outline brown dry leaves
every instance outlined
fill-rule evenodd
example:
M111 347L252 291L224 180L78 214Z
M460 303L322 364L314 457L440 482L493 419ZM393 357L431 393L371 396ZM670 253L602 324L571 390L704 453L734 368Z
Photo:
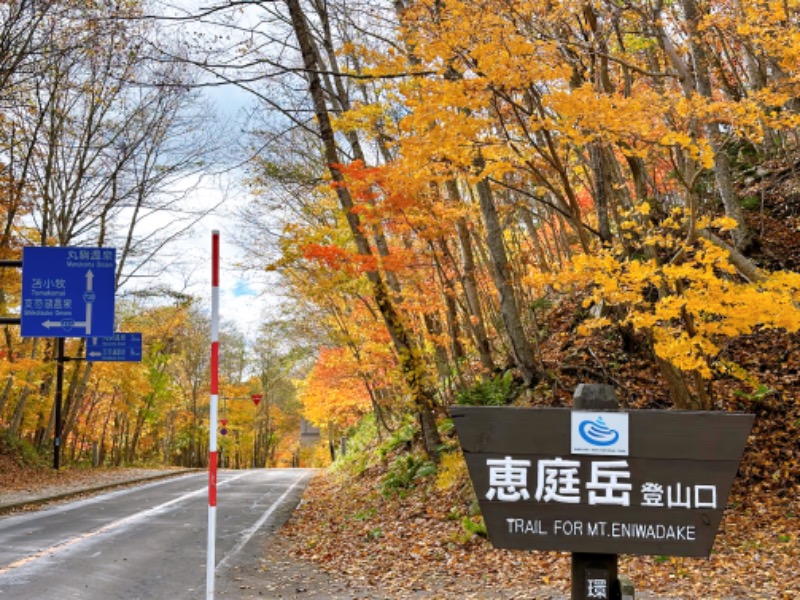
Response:
M11 455L7 455L0 452L0 494L4 491L37 489L46 486L57 484L59 480L71 475L65 475L63 471L58 472L51 469L26 467L20 466L17 462Z
M743 507L742 499L732 498L732 508L727 511L716 540L712 556L708 559L694 559L675 557L631 557L621 561L621 570L633 578L638 587L654 590L672 597L699 598L800 599L800 578L797 573L800 562L800 527L798 494L791 499L777 499L767 496L747 498L748 508Z
M484 538L466 536L459 517L468 507L468 490L441 493L431 485L416 488L405 497L384 498L378 490L380 473L375 469L357 478L342 480L329 473L320 474L307 490L303 504L282 533L292 541L294 555L314 561L325 570L343 576L355 584L372 586L391 598L409 597L424 590L437 591L437 598L565 598L569 593L569 555L496 550ZM798 519L797 493L790 499L748 498L746 508L739 497L732 499L742 507L727 512L711 559L656 557L621 557L620 572L632 578L638 591L646 590L663 598L786 599L800 598Z
M555 554L541 557L533 565L530 554L493 550L485 539L466 535L455 515L464 510L462 494L418 488L404 498L398 496L384 498L377 489L379 474L374 471L355 480L339 480L332 474L319 474L305 493L303 504L281 533L292 540L295 555L316 562L327 571L343 575L355 583L379 588L389 598L400 598L426 590L436 592L438 597L485 597L486 588L497 590L496 598L530 598L533 592L537 598L557 598L543 588L554 584L562 588L568 583L564 577L569 567L565 557Z

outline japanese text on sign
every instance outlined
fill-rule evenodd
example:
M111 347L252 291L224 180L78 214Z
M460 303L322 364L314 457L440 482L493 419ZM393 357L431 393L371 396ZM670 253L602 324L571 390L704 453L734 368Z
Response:
M113 335L115 279L115 250L111 248L42 247L23 247L22 297L21 302L21 333L23 337L80 337Z
M489 489L485 494L486 499L507 502L529 501L532 497L535 502L578 504L584 496L587 503L592 506L611 505L627 507L632 505L632 492L638 495L636 505L645 507L711 509L717 509L717 485L687 485L679 482L666 484L662 482L646 481L634 488L627 460L591 460L587 479L581 479L581 461L559 458L537 460L535 467L531 460L519 459L507 456L501 459L487 459L486 464L489 469ZM529 469L535 473L535 482L529 491L528 479Z

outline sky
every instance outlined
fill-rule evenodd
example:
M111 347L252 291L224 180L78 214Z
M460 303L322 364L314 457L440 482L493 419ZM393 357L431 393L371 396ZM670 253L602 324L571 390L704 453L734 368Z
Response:
M269 291L275 287L264 270L258 265L251 265L249 270L242 269L241 265L245 260L244 253L236 241L241 224L236 214L238 208L249 201L248 191L240 184L245 175L241 168L219 173L225 164L211 162L208 172L199 177L193 176L185 178L175 184L176 196L186 194L179 205L194 212L211 211L160 252L160 261L168 263L163 271L138 283L132 281L121 293L135 289L162 286L197 297L202 311L211 314L211 254L212 232L217 229L220 235L220 321L232 321L249 338L253 338L265 310L277 305L277 296ZM245 126L241 119L249 100L246 94L230 86L206 88L203 92L215 106L218 120L230 131L240 131ZM156 231L162 238L167 231L174 231L185 226L187 216L184 211L156 213L140 225L138 230L141 237ZM183 218L184 225L174 224Z
M211 254L212 232L218 230L220 237L220 290L220 321L233 321L249 339L256 332L265 310L270 306L274 306L277 300L267 289L266 272L261 275L252 271L245 272L237 267L237 262L243 260L243 255L239 247L235 244L232 229L237 226L234 221L221 215L211 215L196 226L197 235L192 237L200 243L199 261L206 264L206 270L200 274L198 288L206 306L206 298L210 312L211 268ZM205 286L207 294L201 292Z
M278 298L271 290L274 286L260 265L252 265L246 270L240 266L245 260L244 252L237 242L236 230L241 226L235 214L237 206L249 200L245 192L230 193L211 184L200 187L193 191L191 203L195 206L216 206L215 210L195 224L187 237L177 242L180 254L186 263L192 265L187 291L200 299L202 308L210 313L211 307L211 249L213 232L218 230L220 243L219 285L221 322L232 321L249 339L254 336L266 310L277 306ZM177 288L184 284L185 266L179 266L179 272L171 273ZM238 178L238 173L232 173L229 177Z
M222 174L216 173L224 165L210 164L208 175L200 181L188 180L179 184L190 190L187 204L194 210L201 208L215 208L193 226L190 231L169 250L181 259L162 276L167 280L158 282L187 292L200 299L202 309L211 314L211 247L212 231L217 230L220 234L220 318L222 322L231 321L249 338L254 337L265 310L274 309L277 304L277 296L273 293L274 281L270 282L266 272L257 265L246 271L237 266L244 261L244 253L235 241L240 224L236 218L237 208L249 200L247 192L241 184L244 174L240 168ZM236 150L235 145L244 138L243 133L247 129L246 115L254 100L248 93L232 85L204 87L201 91L217 112L217 122L225 131L231 145L232 162L246 158L244 149ZM158 13L165 10L167 14L180 14L180 10L192 11L215 4L201 0L155 0L154 4ZM186 34L191 28L186 22L173 24Z

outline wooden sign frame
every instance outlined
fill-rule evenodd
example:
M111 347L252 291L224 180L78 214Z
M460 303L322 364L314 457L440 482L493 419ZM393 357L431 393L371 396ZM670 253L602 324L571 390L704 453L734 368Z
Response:
M480 407L455 406L451 412L492 544L499 548L619 554L709 556L755 416L746 414L713 412L645 410L616 411L577 411L563 408ZM610 427L611 415L625 415Z

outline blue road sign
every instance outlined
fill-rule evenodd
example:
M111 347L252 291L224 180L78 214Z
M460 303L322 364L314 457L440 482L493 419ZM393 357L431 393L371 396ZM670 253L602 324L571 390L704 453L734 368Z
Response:
M118 332L110 337L92 337L87 339L86 359L90 361L140 362L142 359L142 333L126 333Z
M21 323L21 336L26 337L71 337L110 336L114 335L115 248L51 247L25 247L23 251Z

